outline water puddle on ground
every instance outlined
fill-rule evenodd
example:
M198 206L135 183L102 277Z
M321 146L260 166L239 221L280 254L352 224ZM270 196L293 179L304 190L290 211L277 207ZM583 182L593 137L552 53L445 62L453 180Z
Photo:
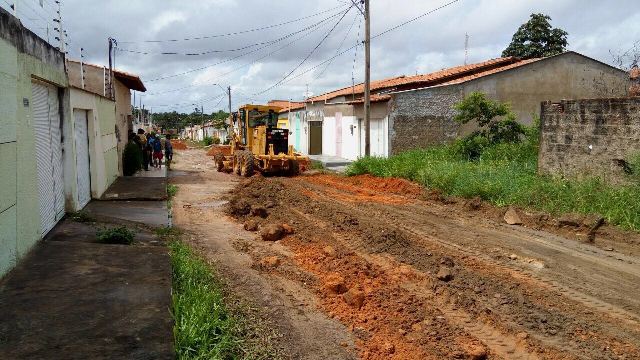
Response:
M227 204L229 202L225 200L216 200L218 201L206 202L192 205L199 208L219 208Z

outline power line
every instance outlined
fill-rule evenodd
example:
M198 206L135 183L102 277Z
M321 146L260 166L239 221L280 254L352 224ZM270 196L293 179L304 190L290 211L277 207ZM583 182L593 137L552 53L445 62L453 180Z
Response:
M282 50L303 39L307 37L316 31L320 30L322 27L317 27L297 38L277 49L253 60L235 68L225 73L221 74L219 80L224 78L228 75L245 67L250 66L265 58L269 57ZM146 95L156 95L175 92L200 85L190 85L177 89L170 90L159 92L153 93L149 93Z
M231 36L254 32L273 28L297 22L330 12L337 9L344 8L345 4L340 6L329 9L307 16L300 18L277 24L251 29L223 34L204 36L188 38L178 39L156 40L130 41L119 41L123 44L142 43L152 43L173 42L186 41L199 40Z
M454 0L447 3L400 24L386 30L376 35L371 37L372 40L380 37L388 33L398 29L411 23L417 20L456 3L461 0ZM357 44L312 67L298 74L283 81L278 86L283 83L287 83L304 75L333 60L334 59L341 56L359 46L361 44ZM276 87L277 86L272 86L266 90L259 92L253 95L259 95L264 93Z
M393 31L399 28L409 24L422 18L442 9L443 9L451 5L460 1L461 0L453 0L434 9L420 15L402 23L397 25L382 32L372 37L371 39L374 39Z
M356 13L353 21L347 31L347 32L344 37L340 43L336 52L336 53L340 52L340 51L344 44L352 29L359 17ZM315 80L316 80L322 76L326 71L329 67L331 65L332 61L327 64L327 66L316 76Z
M281 41L291 36L301 32L306 31L306 28L304 29L273 40L265 41L248 45L233 49L215 50L210 50L199 52L190 52L184 53L173 51L162 52L156 53L144 51L126 49L118 48L119 51L144 55L172 55L195 56L199 56L206 55L214 53L235 52L262 45L276 43ZM320 23L327 21L332 18L339 16L343 12L340 12L328 18L321 21Z
M331 29L312 50L303 60L286 75L280 80L270 87L259 93L252 94L255 96L262 94L278 86L283 82L290 76L307 61L324 42L331 34L335 29L342 21L347 14L351 9L353 7L349 7L344 13L338 21Z
M184 72L166 76L155 78L156 79L147 80L147 82L152 82L185 75L195 72L199 71L231 61L251 54L266 48L286 39L299 33L310 30L335 17L340 14L336 14L324 19L301 30L289 34L266 45L250 51L222 61L209 65L194 69L189 70Z

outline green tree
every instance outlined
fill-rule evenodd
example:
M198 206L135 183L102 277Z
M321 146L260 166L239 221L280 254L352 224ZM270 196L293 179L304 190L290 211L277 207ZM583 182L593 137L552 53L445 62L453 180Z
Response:
M477 159L488 146L494 145L500 143L516 143L521 141L524 134L526 134L525 127L518 123L515 115L511 110L509 104L495 101L488 99L484 93L474 91L454 106L458 112L454 118L455 121L461 124L466 124L472 121L480 128L458 142L458 151L471 159Z
M552 27L550 23L551 19L548 15L540 14L531 14L529 20L521 26L513 36L512 41L508 47L502 52L503 57L513 56L525 59L551 56L563 53L568 45L567 39L568 33L561 29Z

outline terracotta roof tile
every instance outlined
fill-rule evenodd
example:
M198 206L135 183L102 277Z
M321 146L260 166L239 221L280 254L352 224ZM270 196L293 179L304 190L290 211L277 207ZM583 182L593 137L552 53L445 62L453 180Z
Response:
M400 91L432 86L453 81L462 77L473 76L483 76L492 71L497 72L502 68L510 66L515 67L529 63L536 60L523 60L513 57L493 59L478 63L454 67L427 74L411 76L400 76L371 82L371 92L394 91ZM364 84L360 83L354 87L348 87L330 92L317 96L308 99L308 102L326 101L337 97L353 95L354 94L360 98L364 91Z
M270 100L267 105L270 106L274 106L279 107L283 109L287 109L290 107L294 108L292 107L303 105L304 107L304 102L296 102L285 100Z

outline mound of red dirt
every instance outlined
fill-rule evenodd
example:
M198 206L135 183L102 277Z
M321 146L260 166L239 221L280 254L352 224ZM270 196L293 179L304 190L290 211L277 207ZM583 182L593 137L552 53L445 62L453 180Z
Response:
M173 147L173 149L178 150L186 150L187 148L186 144L180 140L171 140L171 143Z

